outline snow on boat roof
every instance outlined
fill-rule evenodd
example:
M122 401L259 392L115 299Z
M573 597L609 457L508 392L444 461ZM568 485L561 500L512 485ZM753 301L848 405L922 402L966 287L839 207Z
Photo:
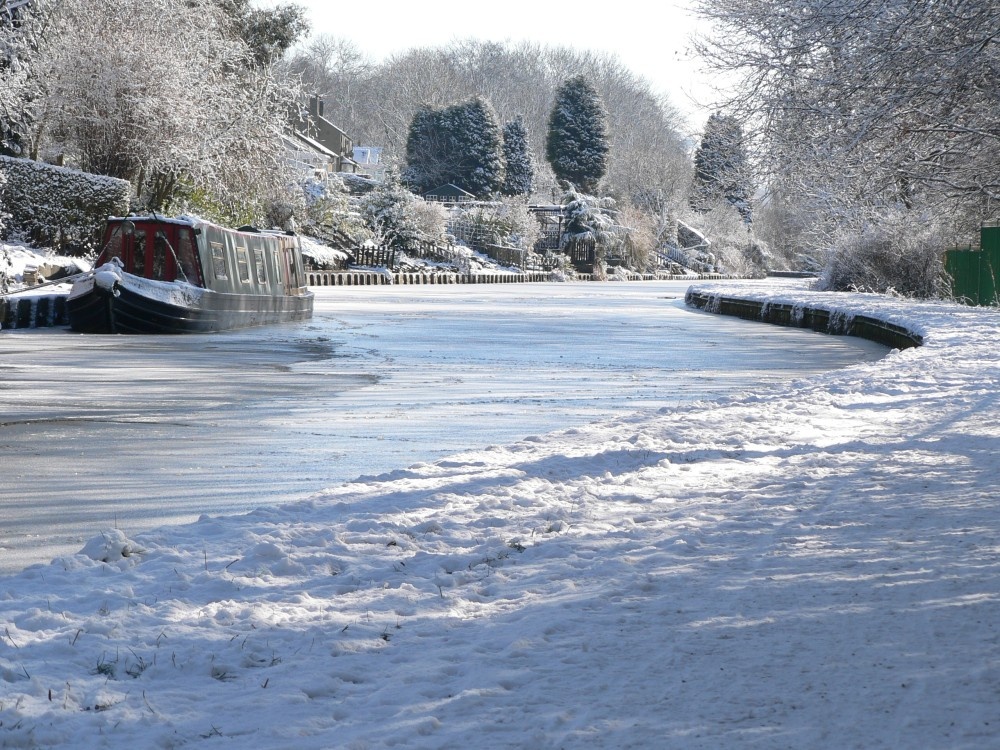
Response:
M121 222L128 220L135 222L146 222L150 221L194 227L211 226L230 232L255 235L268 234L293 236L281 229L271 229L255 228L251 229L227 227L204 219L200 217L185 214L177 217L161 216L155 215L133 215L121 217L108 217L108 223Z
M181 225L194 226L201 223L209 223L195 217L188 216L174 217L151 215L147 216L129 215L130 216L118 217L112 216L108 218L107 222L122 222L127 220L135 222L138 221L154 221L162 223L181 224Z

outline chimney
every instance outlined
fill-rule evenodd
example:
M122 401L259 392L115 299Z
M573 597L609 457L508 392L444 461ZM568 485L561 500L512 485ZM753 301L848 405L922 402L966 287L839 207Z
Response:
M313 118L323 117L324 109L324 101L317 95L315 94L310 97L309 104L309 113Z

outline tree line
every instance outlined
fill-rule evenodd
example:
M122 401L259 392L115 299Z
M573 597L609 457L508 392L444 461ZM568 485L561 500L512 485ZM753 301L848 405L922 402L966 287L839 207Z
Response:
M933 294L940 291L940 249L967 240L981 221L993 218L1000 195L998 6L976 0L911 3L900 0L790 0L777 6L765 0L701 0L699 9L717 31L699 44L704 61L738 84L695 139L676 109L611 55L527 43L462 41L441 47L412 49L376 63L346 40L320 34L308 40L304 12L292 3L261 11L248 0L35 0L13 12L0 13L0 148L4 153L60 162L130 181L139 207L196 211L240 222L266 219L286 210L336 216L340 232L355 236L375 212L328 191L320 199L299 185L290 190L281 137L292 111L311 93L326 99L326 115L361 145L380 146L401 177L379 200L394 199L411 214L410 234L428 231L435 212L401 196L453 182L478 197L564 202L598 237L623 227L650 248L677 243L678 227L702 237L707 263L723 258L732 270L786 265L822 269L827 286Z
M571 212L574 217L591 216L571 236L608 237L607 225L616 226L615 241L644 246L643 258L656 246L676 240L676 219L681 218L713 228L713 252L703 254L708 265L723 260L743 272L753 241L748 228L753 188L741 138L711 138L697 149L724 150L735 155L710 157L698 177L698 201L691 201L695 178L692 161L693 135L677 109L612 55L521 42L505 43L464 40L441 47L411 49L376 64L353 43L322 34L286 56L285 67L306 89L327 99L327 117L336 121L360 143L382 146L385 159L400 166L402 182L421 194L449 181L478 197L523 195L536 202L559 202L575 207L586 201L587 210ZM748 221L743 222L728 193L739 192Z
M286 60L286 68L302 81L303 88L327 99L327 114L359 143L379 145L388 159L405 167L408 144L417 112L440 111L452 106L482 98L502 125L519 120L535 155L543 156L558 90L570 79L581 77L593 88L605 111L608 154L607 171L600 187L611 197L632 201L679 200L691 178L691 162L688 126L672 103L653 92L648 82L634 74L615 56L527 42L503 43L466 40L435 48L415 48L375 63L353 43L322 34L303 47L293 50ZM540 196L558 191L557 178L546 159L535 162L534 192Z

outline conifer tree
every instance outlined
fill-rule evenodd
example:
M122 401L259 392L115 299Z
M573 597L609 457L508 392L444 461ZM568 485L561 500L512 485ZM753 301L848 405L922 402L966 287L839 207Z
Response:
M414 192L422 194L447 181L445 177L450 170L444 162L448 154L448 145L444 129L441 122L441 111L427 106L418 109L414 114L409 127L406 145L406 166L401 175L402 181Z
M499 190L503 183L504 173L503 138L498 119L491 105L481 96L468 101L440 109L424 107L416 112L411 122L407 143L407 167L404 174L405 183L419 194L445 183L452 183L478 197L485 197Z
M586 193L595 193L599 182L606 172L608 164L609 140L605 107L597 91L582 75L566 80L558 89L553 108L550 114L546 147L546 156L557 178L567 181Z
M533 155L530 148L527 131L524 124L523 118L519 115L516 119L505 124L503 130L503 149L505 165L505 177L501 192L506 196L530 195L533 189L535 173Z
M720 200L728 201L739 212L745 224L750 224L752 219L752 186L749 173L748 157L740 124L733 116L713 113L707 121L702 139L694 158L695 173L692 200L692 207L700 211L707 211Z
M456 111L456 139L462 158L458 185L478 197L486 197L498 191L503 186L504 172L503 134L497 115L485 97L477 97L471 101L458 107Z
M284 3L271 8L258 8L249 0L216 0L217 6L228 16L230 29L247 44L253 61L256 65L264 67L277 61L299 40L305 36L309 29L305 9L300 6L288 3Z

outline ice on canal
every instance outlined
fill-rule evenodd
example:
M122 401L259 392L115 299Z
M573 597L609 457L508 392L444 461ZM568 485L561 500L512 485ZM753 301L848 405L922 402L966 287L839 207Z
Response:
M300 499L343 481L399 469L468 448L499 444L624 413L658 410L723 393L766 390L775 383L884 356L886 349L870 342L760 325L708 315L684 307L685 283L640 283L318 288L315 317L307 323L204 336L85 336L58 330L4 331L0 337L0 448L3 464L0 570L8 572L76 550L102 528L116 528L131 534L160 525Z

